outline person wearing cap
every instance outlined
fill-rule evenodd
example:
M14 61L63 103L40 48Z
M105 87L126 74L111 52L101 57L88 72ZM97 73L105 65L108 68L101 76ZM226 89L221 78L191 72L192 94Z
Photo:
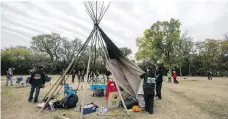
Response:
M32 102L32 100L35 102L33 103L37 103L38 102L38 98L41 86L45 84L46 76L46 75L43 71L42 69L44 68L42 66L38 66L37 68L31 75L29 82L31 84L31 88L29 97L28 101L31 102ZM36 89L34 100L33 100L33 94Z
M148 114L153 114L154 100L155 89L156 77L156 72L153 68L149 66L148 68L147 66L147 72L142 74L141 76L140 74L140 79L141 77L144 81L143 86L144 95L145 105L145 111L148 112L150 113Z

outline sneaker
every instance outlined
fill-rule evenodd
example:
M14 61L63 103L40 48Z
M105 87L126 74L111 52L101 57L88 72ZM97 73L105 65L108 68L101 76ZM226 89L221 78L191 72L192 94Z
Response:
M152 112L149 112L149 114L153 114L153 110Z
M31 101L33 100L28 100L29 103L33 102Z
M29 104L31 101L32 103L33 98L34 97L28 99Z
M37 103L38 101L39 100L34 100L34 103Z
M155 100L161 100L163 98L158 98Z

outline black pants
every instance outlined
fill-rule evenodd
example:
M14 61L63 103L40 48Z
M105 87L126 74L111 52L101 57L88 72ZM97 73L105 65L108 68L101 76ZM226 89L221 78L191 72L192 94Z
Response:
M175 77L174 79L174 83L178 84L179 83L176 79Z
M210 76L208 76L208 80L212 80L212 77Z
M36 88L35 96L34 101L34 102L38 102L38 98L40 90L40 87L42 86L38 86L32 85L31 88L29 99L29 101L32 101L33 97L33 94Z
M149 89L145 88L143 89L144 91L144 95L145 107L145 111L150 112L148 113L153 113L154 101L154 89Z
M72 83L74 83L75 75L72 75Z
M161 95L162 82L157 82L156 85L156 95L160 100L162 98Z

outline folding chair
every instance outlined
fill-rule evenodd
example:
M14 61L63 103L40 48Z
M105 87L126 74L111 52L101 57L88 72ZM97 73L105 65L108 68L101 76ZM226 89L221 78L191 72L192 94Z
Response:
M52 81L52 77L48 77L46 80L47 84L49 81L51 87L51 81L52 83L51 79Z
M32 86L29 84L30 77L27 77L26 82L26 86L28 87Z
M17 77L19 78L15 78L17 79L16 83L16 87L20 86L24 86L24 84L23 77Z
M68 94L66 95L72 94L76 94L77 93L76 90L69 86L69 84L65 83L64 86L64 94Z

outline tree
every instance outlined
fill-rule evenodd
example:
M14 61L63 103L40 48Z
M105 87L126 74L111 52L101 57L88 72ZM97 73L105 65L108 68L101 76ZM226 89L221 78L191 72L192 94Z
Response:
M16 69L16 73L18 74L29 73L27 72L32 66L33 56L31 52L27 47L21 46L15 46L17 47L13 47L7 48L3 50L1 50L1 73L4 74L5 74L5 72L8 68L13 67Z
M67 63L71 62L71 61L79 51L79 50L82 46L82 41L78 39L75 39L71 41L67 40L67 38L62 38L62 40L59 53L60 53L61 57L61 59L67 62Z
M180 74L182 77L182 73L181 69L185 64L188 68L189 75L191 75L191 65L192 54L196 53L195 52L194 48L193 50L194 45L193 38L186 35L188 34L186 31L176 43L177 44L173 46L175 46L175 50L177 58L177 62L175 63L177 63L179 68L180 68Z
M32 39L31 44L32 44L31 48L37 52L40 52L48 54L50 58L51 62L50 61L51 67L51 72L56 69L56 67L57 63L60 58L59 56L60 52L60 46L61 42L63 39L59 34L55 33L50 33L52 34L45 34L39 35L32 37Z
M121 52L125 55L123 56L127 56L131 54L132 52L130 48L126 47L122 47L121 49L120 47Z
M162 59L168 64L169 70L171 70L171 67L172 61L175 56L173 56L175 41L176 43L179 39L180 35L180 27L181 23L177 20L172 18L168 21L158 21L151 26L150 29L146 29L144 33L144 38L137 39L137 45L139 46L139 50L137 53L138 58L140 58L139 56L144 52L145 52L149 55L147 59L151 59L153 57L155 57L151 55L157 54L161 54L158 57Z

